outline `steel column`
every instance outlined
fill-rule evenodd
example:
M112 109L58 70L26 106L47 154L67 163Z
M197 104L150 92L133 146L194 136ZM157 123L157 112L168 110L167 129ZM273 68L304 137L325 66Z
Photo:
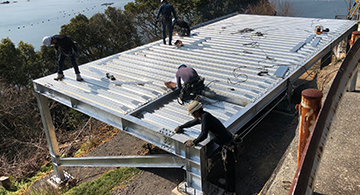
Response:
M52 122L50 111L48 105L48 99L40 94L39 93L35 93L36 97L37 97L38 105L40 112L45 133L52 161L55 174L56 177L61 181L65 181L65 177L64 173L63 168L60 162L60 155L58 147L58 143L56 138L55 129Z

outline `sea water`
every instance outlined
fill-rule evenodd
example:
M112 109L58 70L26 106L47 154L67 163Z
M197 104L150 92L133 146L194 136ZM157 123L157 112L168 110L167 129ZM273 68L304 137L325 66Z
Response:
M123 9L126 4L132 1L126 0L109 1L103 0L20 0L16 1L12 1L8 4L0 4L0 39L9 37L16 46L21 41L32 44L38 52L42 43L42 38L45 36L51 36L59 33L62 25L70 23L70 19L81 13L89 18L97 13L104 13L108 6L101 4L108 3L114 3L109 6Z
M42 38L45 36L51 36L60 32L62 25L70 23L70 19L81 13L85 15L89 18L97 13L103 13L107 8L103 3L114 3L110 6L122 9L129 2L134 2L127 0L118 0L114 1L106 0L21 0L15 1L11 0L9 4L0 4L0 38L4 38L9 37L16 46L21 41L32 44L37 52L42 44ZM334 19L336 15L346 15L347 11L348 1L344 0L288 0L293 3L293 8L297 14L296 16L300 17L319 18Z
M299 17L315 18L330 19L335 19L335 16L342 16L342 18L345 18L348 13L348 7L349 5L348 0L291 0L289 1L293 3L293 7L295 11ZM352 6L354 1L352 1L351 6Z

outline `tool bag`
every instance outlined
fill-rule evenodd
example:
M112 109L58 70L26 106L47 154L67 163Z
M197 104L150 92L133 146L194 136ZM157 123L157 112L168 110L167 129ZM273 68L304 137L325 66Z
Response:
M199 76L198 78L191 82L184 85L184 86L180 91L180 93L178 99L178 103L182 105L184 104L184 101L192 99L193 99L197 96L202 94L201 93L204 89L205 87L204 82L205 78Z

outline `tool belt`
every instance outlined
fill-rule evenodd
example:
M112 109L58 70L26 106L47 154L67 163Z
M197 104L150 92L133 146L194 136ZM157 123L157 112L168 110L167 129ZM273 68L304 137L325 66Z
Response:
M72 48L70 49L72 50L68 50L61 48L59 48L60 53L68 57L70 57L76 54L75 50Z
M223 162L225 171L227 171L226 166L226 164L228 160L228 155L234 155L234 159L236 158L235 154L235 150L236 144L235 146L236 142L235 144L234 139L233 137L229 142L226 143L222 146L221 155Z
M171 23L172 22L171 19L171 15L167 15L165 14L163 15L162 16L162 22L167 23Z
M188 100L193 99L197 96L201 94L202 90L204 90L205 87L204 82L205 78L198 76L197 78L190 82L185 84L183 88L180 91L179 97L178 99L178 103L182 105L184 104L184 101Z

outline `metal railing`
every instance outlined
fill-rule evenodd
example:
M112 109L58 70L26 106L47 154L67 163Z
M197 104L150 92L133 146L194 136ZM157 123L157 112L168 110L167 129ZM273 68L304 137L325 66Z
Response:
M319 164L329 132L332 120L335 114L335 112L344 93L349 85L354 85L355 79L354 79L357 73L360 59L360 40L357 40L346 56L335 78L321 109L313 129L310 134L309 140L305 147L291 187L288 195L297 195L312 194L314 185L314 181Z

